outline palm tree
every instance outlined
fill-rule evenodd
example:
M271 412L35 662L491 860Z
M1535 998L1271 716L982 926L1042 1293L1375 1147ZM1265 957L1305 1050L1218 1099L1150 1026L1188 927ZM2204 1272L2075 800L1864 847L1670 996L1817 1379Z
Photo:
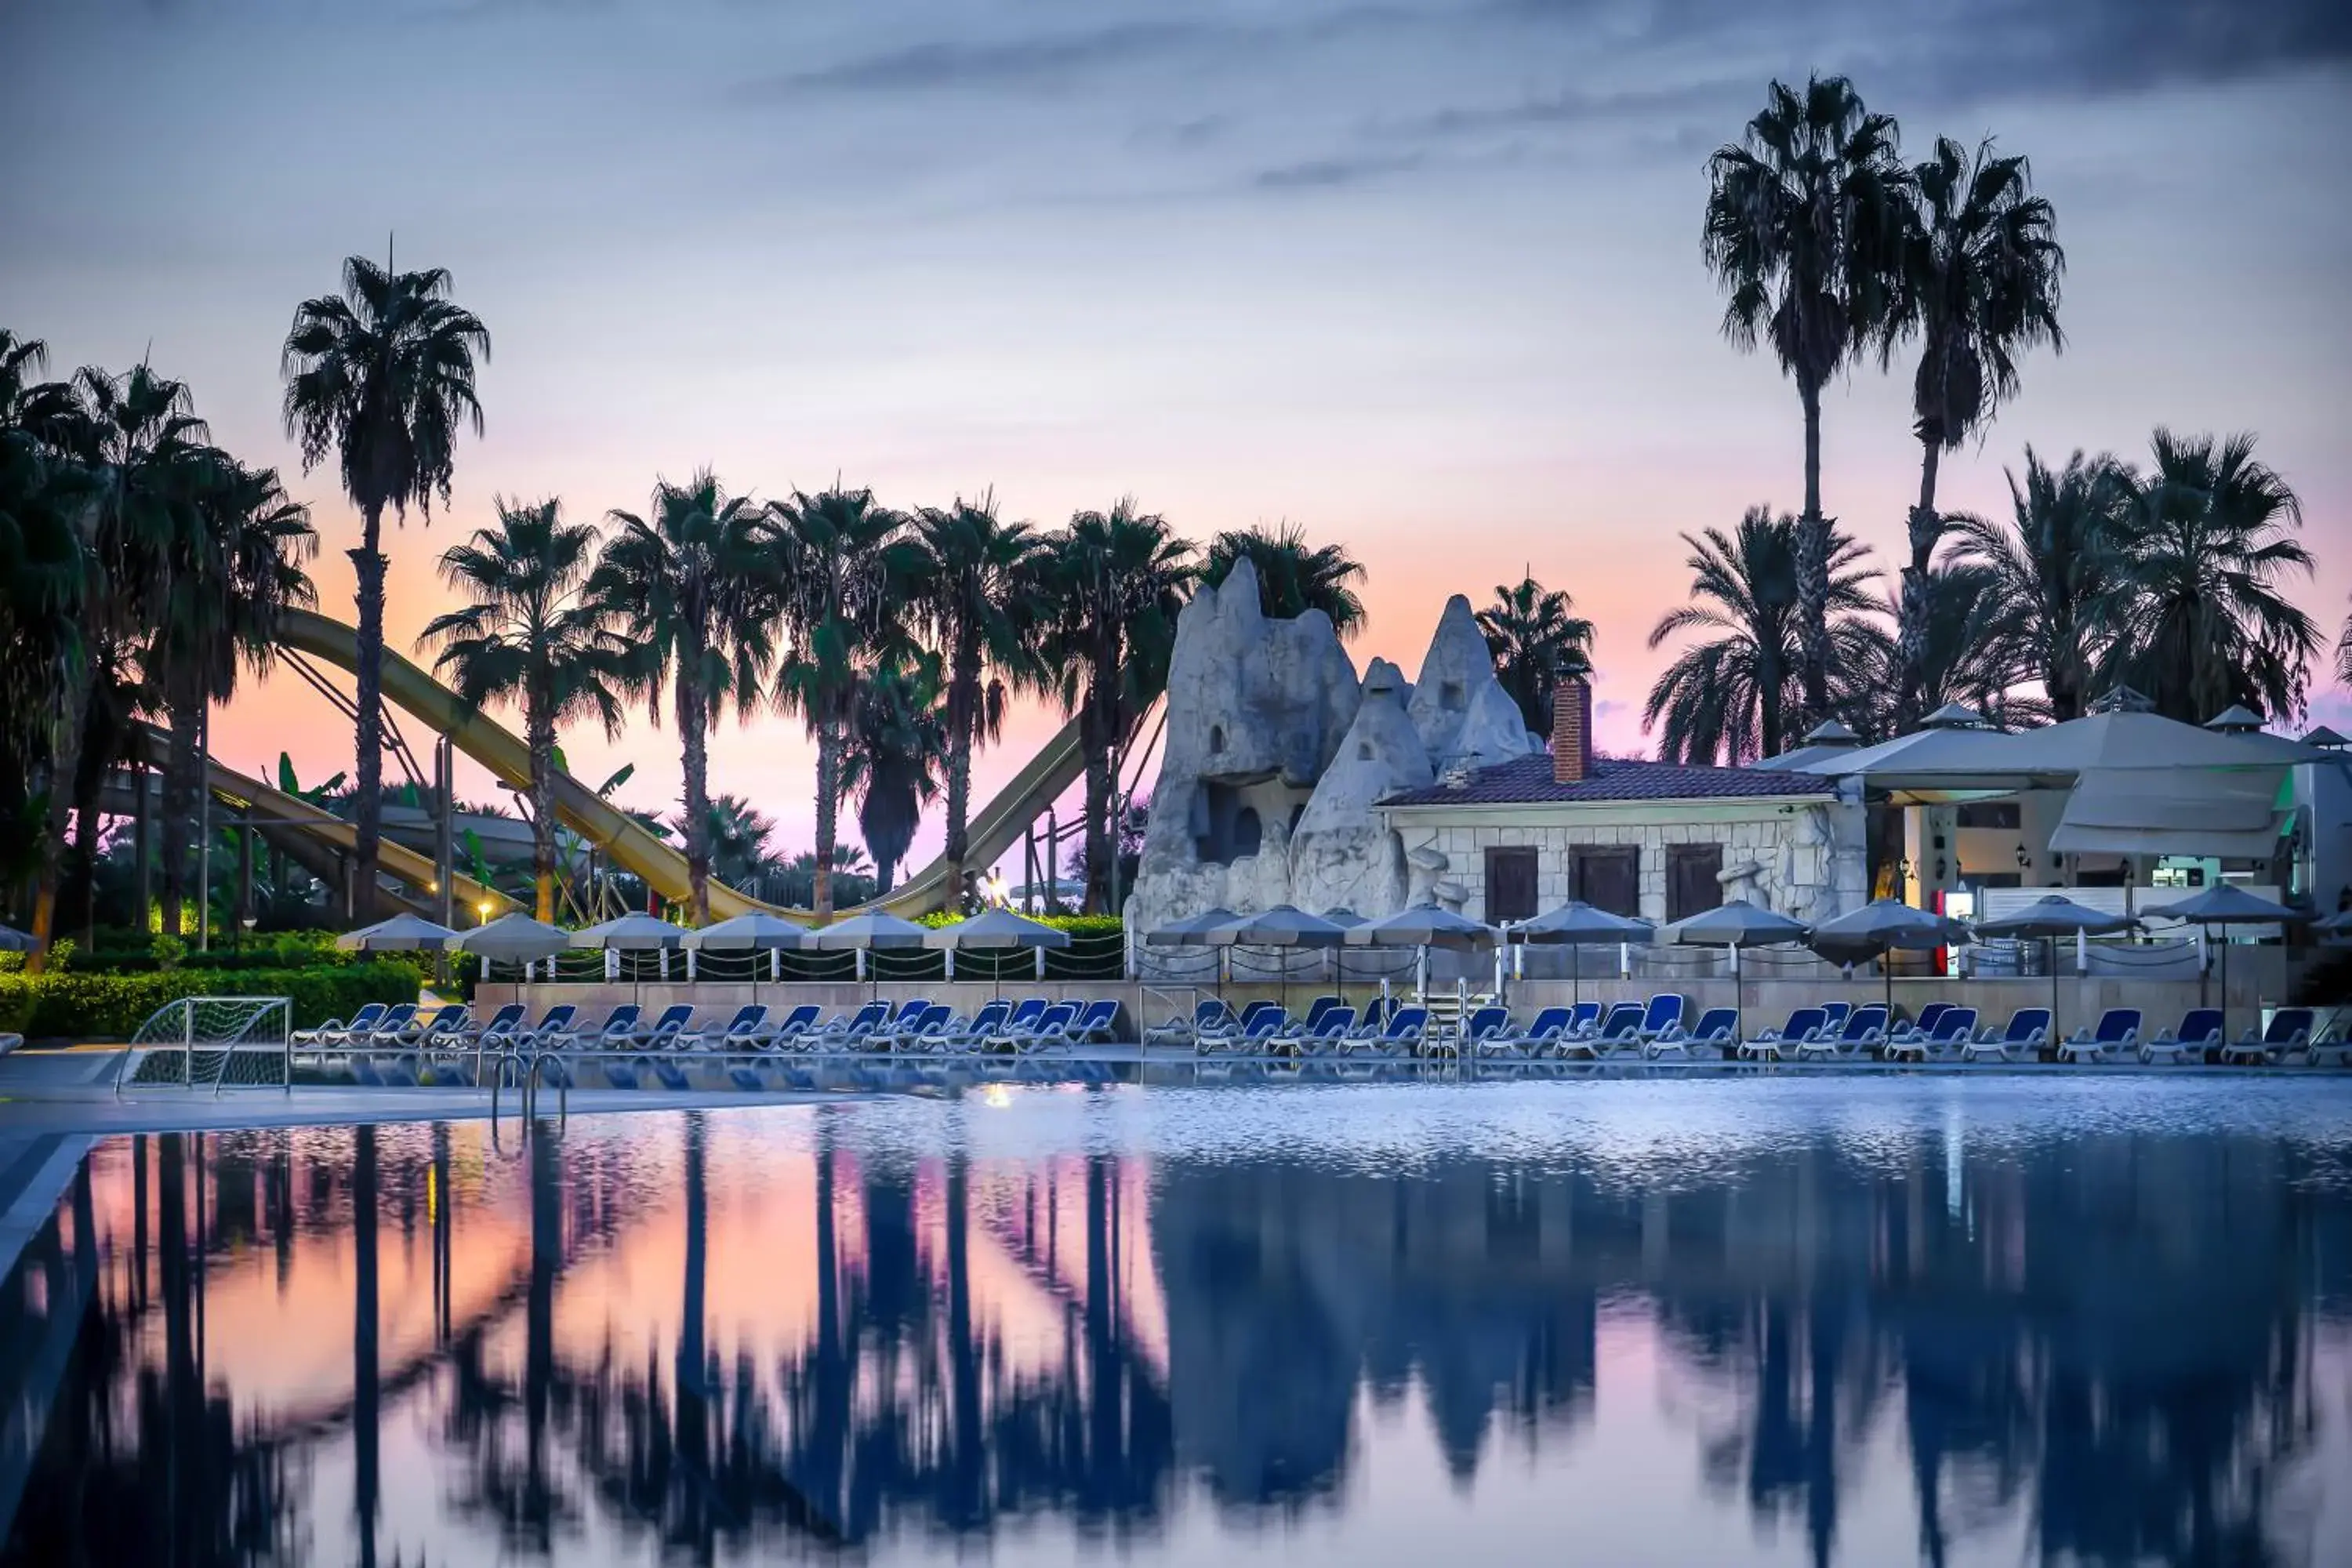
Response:
M941 769L948 756L948 723L940 701L940 670L938 657L928 653L913 658L888 660L872 668L859 685L844 757L842 792L857 796L860 831L875 868L877 895L888 892L919 826L922 806L939 798Z
M1589 674L1594 629L1591 621L1573 616L1573 601L1565 591L1548 591L1528 574L1515 585L1496 585L1494 604L1476 614L1500 683L1518 706L1527 727L1535 733L1549 734L1552 727L1555 689L1563 678Z
M1834 701L1843 721L1868 741L1886 740L1915 727L1919 714L1955 701L1978 710L2003 727L2047 721L2046 700L2011 696L2011 689L2033 677L2029 630L2009 596L2002 573L1957 542L1933 563L1924 582L1925 636L1919 642L1916 687L1906 696L1901 685L1904 644L1872 620L1855 620L1846 633ZM1895 625L1902 605L1899 597L1881 606L1886 625Z
M833 858L838 833L838 806L845 792L843 768L859 689L871 667L903 648L908 629L891 614L903 603L898 589L921 578L923 552L904 514L877 504L870 489L847 490L837 485L814 497L795 491L790 501L771 506L765 533L784 621L793 633L793 647L779 665L775 692L779 707L802 716L817 746L814 910L822 924L834 911Z
M720 882L755 897L772 897L772 880L784 875L785 864L769 847L776 822L733 793L720 793L709 802L707 829L711 847L711 875ZM672 819L669 827L684 836L683 814Z
M1938 138L1933 157L1913 168L1895 331L1917 331L1922 346L1914 381L1915 429L1924 449L1919 496L1908 517L1909 560L1905 567L1897 622L1902 637L1897 710L1906 724L1934 706L1920 691L1928 637L1927 584L1934 551L1948 524L1935 505L1940 457L1989 421L2019 387L2018 360L2024 351L2043 342L2061 352L2065 342L2057 317L2064 256L2054 237L2054 211L2047 199L2032 194L2030 167L2023 156L1998 157L1989 138L1971 154L1949 138Z
M2055 472L2027 447L2023 478L2008 474L2013 509L2006 523L1962 514L1952 519L1967 552L1993 570L2000 588L1995 620L2018 640L2012 658L2022 677L2042 683L2053 722L2082 717L2105 640L2094 607L2107 592L2108 556L2135 494L2135 477L2127 467L2107 453L2089 458L2078 450Z
M1702 231L1706 266L1728 296L1721 330L1743 350L1766 342L1798 389L1804 417L1804 497L1796 562L1805 705L1815 715L1824 712L1829 695L1832 526L1820 509L1821 391L1838 369L1888 331L1897 296L1906 172L1899 162L1897 125L1891 117L1869 112L1847 79L1813 77L1801 94L1775 79L1765 109L1747 124L1741 142L1722 146L1707 162L1710 188Z
M2255 458L2253 436L2179 437L2160 427L2151 441L2154 462L2116 535L2112 582L2097 610L2113 634L2103 673L2147 695L2159 714L2200 723L2232 703L2244 703L2274 717L2292 718L2303 710L2309 660L2321 648L2318 625L2281 593L2282 579L2312 571L2312 557L2292 532L2301 525L2300 502L2283 477Z
M947 755L945 855L951 909L963 908L972 753L983 741L992 744L1000 736L1009 688L1039 684L1043 679L1034 657L1037 627L1045 616L1037 567L1043 542L1026 524L999 521L991 494L973 503L959 499L950 509L924 509L915 522L923 550L918 579L909 586L916 611L944 657L947 668L946 732Z
M381 800L382 671L386 559L381 550L381 522L387 507L401 520L413 503L429 520L433 497L449 501L457 435L463 424L482 434L483 417L476 389L477 362L488 363L491 344L483 322L448 299L452 277L445 268L398 273L354 255L343 264L341 294L310 299L298 306L282 351L284 428L299 446L306 473L336 451L344 491L362 514L362 539L353 556L357 583L355 873L362 919L375 898Z
M1354 585L1363 580L1366 569L1339 543L1309 548L1299 526L1285 523L1270 530L1263 526L1219 533L1212 542L1198 574L1202 585L1221 585L1237 560L1249 559L1257 574L1263 612L1269 617L1293 618L1311 609L1323 610L1343 639L1369 625L1369 614Z
M874 896L874 879L863 849L858 844L836 844L827 869L839 901L844 904L862 903ZM817 862L814 851L802 851L784 859L780 874L780 900L791 905L814 906Z
M1709 528L1701 536L1683 535L1691 547L1692 602L1664 616L1648 637L1653 649L1678 633L1696 630L1725 634L1686 648L1654 684L1644 708L1644 726L1659 730L1659 756L1667 762L1737 763L1778 753L1790 740L1802 648L1798 607L1799 521L1760 506L1748 509L1732 535ZM1872 574L1857 569L1863 548L1832 530L1830 562L1832 650L1856 654L1867 634L1853 616L1870 605L1863 587Z
M91 730L91 704L119 700L97 673L126 669L163 615L175 570L199 525L194 499L210 431L194 414L188 388L142 365L121 377L85 366L67 384L44 387L33 398L46 439L84 477L76 513L89 575L84 596L83 657L71 671L68 710L51 752L42 863L36 895L33 934L45 946L53 928L68 811L83 774L83 739ZM186 820L187 811L173 814L167 773L166 820Z
M772 659L772 609L763 581L767 564L758 521L760 508L747 496L728 496L711 471L704 468L683 486L656 479L646 518L617 510L608 515L616 531L607 538L583 593L608 614L635 647L625 670L625 687L645 699L649 718L658 726L665 687L671 689L682 753L684 835L694 922L708 922L710 870L707 742L729 698L733 698L740 717L748 717L759 701L762 679Z
M1053 557L1048 571L1056 616L1047 631L1047 658L1064 710L1077 716L1085 769L1086 909L1095 913L1109 910L1114 865L1111 840L1116 752L1144 713L1165 691L1177 616L1194 577L1190 543L1175 535L1162 517L1138 512L1131 499L1123 499L1108 511L1081 511L1052 542Z
M529 504L498 498L498 526L477 529L470 541L445 551L439 565L443 581L470 601L430 622L418 642L440 647L435 670L450 672L459 699L477 709L494 701L520 707L529 757L536 916L544 922L555 920L559 869L554 782L561 725L593 716L609 738L618 737L624 717L620 691L627 685L629 644L614 630L612 607L586 591L599 539L593 525L565 523L556 498Z
M2336 652L2336 677L2337 681L2352 687L2352 615L2347 615L2344 630L2340 636Z
M207 709L234 696L240 668L267 671L276 653L278 627L285 609L315 603L315 590L301 563L317 555L318 541L306 508L288 498L274 469L248 469L226 454L206 447L184 458L196 524L177 540L160 617L141 655L148 680L160 696L170 731L164 775L161 893L164 931L179 931L189 848L197 835L194 813L205 787L204 738Z
M63 741L77 731L85 705L81 690L89 677L88 622L103 574L85 519L97 489L92 475L45 437L51 385L31 381L46 362L46 345L0 330L0 837L9 847L0 858L0 877L13 887L27 879L48 893L37 897L32 923L38 945L28 964L36 973L45 965L63 847L55 808L68 786L55 766Z

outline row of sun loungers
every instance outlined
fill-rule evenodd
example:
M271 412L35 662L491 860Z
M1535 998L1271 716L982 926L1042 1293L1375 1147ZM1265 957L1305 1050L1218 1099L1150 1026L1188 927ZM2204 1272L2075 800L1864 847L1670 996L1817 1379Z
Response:
M600 1020L583 1019L569 1003L552 1006L533 1025L521 1004L508 1004L487 1020L476 1020L466 1005L452 1004L425 1014L415 1005L368 1005L348 1021L335 1020L295 1035L295 1048L346 1056L363 1082L388 1072L394 1082L431 1080L436 1058L522 1052L645 1058L696 1052L730 1056L785 1053L837 1054L887 1052L947 1054L991 1052L1028 1055L1061 1047L1107 1043L1118 1037L1118 1002L1055 1002L1034 999L990 1003L967 1019L945 1006L917 1000L898 1005L877 1001L827 1020L813 1003L779 1010L754 1004L697 1026L692 1004L675 1004L649 1020L635 1003L614 1006Z
M1255 1002L1236 1016L1222 1000L1202 999L1191 1017L1174 1019L1145 1034L1149 1046L1187 1047L1202 1056L1473 1056L1484 1059L1643 1058L1691 1059L1697 1051L1741 1060L2008 1061L2034 1059L2048 1048L2061 1060L2080 1063L2192 1060L2275 1062L2301 1054L2315 1063L2352 1058L2352 1041L2333 1034L2314 1039L2311 1009L2280 1008L2264 1029L2226 1041L2219 1009L2192 1009L2177 1027L2144 1037L2138 1009L2108 1009L2094 1026L2053 1041L2048 1007L2021 1007L2000 1025L1981 1024L1977 1009L1940 1003L1928 1005L1916 1020L1892 1019L1885 1004L1830 1003L1795 1009L1785 1022L1742 1039L1735 1010L1712 1007L1686 1024L1686 999L1669 993L1640 1002L1547 1007L1523 1026L1500 1005L1475 1006L1454 1032L1433 1030L1426 1008L1400 1005L1363 1018L1335 996L1318 997L1303 1019L1293 1020L1276 1003Z

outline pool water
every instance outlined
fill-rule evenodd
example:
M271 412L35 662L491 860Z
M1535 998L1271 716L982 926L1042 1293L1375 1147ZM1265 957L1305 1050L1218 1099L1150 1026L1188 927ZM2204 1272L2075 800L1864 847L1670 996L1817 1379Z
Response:
M574 1119L526 1136L481 1122L120 1138L101 1144L0 1298L0 1372L18 1416L0 1503L19 1497L0 1563L635 1563L777 1562L1221 1564L2352 1563L2352 1087L2252 1075L2242 1079L1773 1079L1276 1087L998 1086L961 1097Z

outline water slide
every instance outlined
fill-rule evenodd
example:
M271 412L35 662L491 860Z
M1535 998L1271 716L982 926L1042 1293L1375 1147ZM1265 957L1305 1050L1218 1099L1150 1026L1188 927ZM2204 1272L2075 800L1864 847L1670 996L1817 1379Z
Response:
M458 750L520 791L529 788L529 752L525 742L393 649L385 649L383 676L383 697L436 732L448 736ZM558 819L614 864L638 877L665 900L683 902L688 896L688 866L681 851L560 770L554 781ZM1075 720L1059 730L1003 789L971 813L968 866L987 867L1011 848L1029 825L1080 777L1085 764ZM281 621L279 641L285 647L355 672L357 638L352 626L310 612L295 610ZM911 917L946 907L950 895L943 857L911 873L885 897L863 907ZM714 919L757 911L807 920L813 912L770 905L712 880L708 892ZM394 844L384 843L384 868L411 880L394 860ZM403 850L422 866L424 882L431 880L431 862Z
M331 888L340 874L339 854L355 845L355 825L310 802L207 758L206 786L214 796L252 818L265 839ZM435 881L435 865L430 857L387 839L379 846L382 868L414 889L429 889ZM452 878L457 903L475 910L488 902L496 915L519 907L512 899L460 873ZM130 816L135 805L129 788L119 779L110 781L102 803L109 813ZM166 764L168 740L162 731L142 725L148 762L159 769ZM393 897L394 902L406 911L437 919L437 900ZM157 803L151 793L149 810Z

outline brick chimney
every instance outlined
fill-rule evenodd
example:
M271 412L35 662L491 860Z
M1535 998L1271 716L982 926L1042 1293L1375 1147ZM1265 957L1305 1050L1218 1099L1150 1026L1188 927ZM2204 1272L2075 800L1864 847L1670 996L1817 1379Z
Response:
M1565 677L1556 689L1551 742L1555 783L1567 784L1581 782L1592 773L1591 713L1591 693L1590 684L1580 676Z

